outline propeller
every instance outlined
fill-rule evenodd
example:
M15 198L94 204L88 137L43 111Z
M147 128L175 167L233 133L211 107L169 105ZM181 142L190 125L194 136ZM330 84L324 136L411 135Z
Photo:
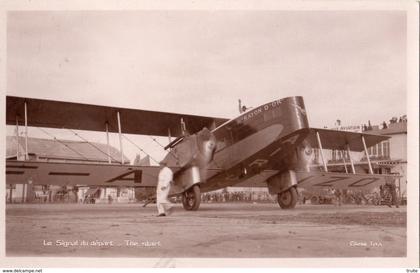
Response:
M199 168L200 172L200 177L202 182L205 182L207 175L208 166L213 159L216 148L216 137L212 134L210 130L204 127L201 131L197 133L197 137L198 153L196 159L196 164Z
M202 130L193 135L187 136L184 137L175 144L167 155L161 162L161 166L176 166L180 167L182 171L175 176L187 174L187 176L177 180L180 181L179 185L195 183L199 181L201 182L205 182L207 175L207 171L210 163L213 159L216 147L216 137L212 134L210 130L205 127Z

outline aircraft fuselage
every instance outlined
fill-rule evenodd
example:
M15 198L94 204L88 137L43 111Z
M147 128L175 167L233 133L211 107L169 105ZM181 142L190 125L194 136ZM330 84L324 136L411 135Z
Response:
M283 98L249 110L237 117L223 124L212 131L217 140L217 146L213 160L210 164L209 168L220 168L225 170L215 175L211 174L207 177L206 182L201 185L202 191L209 191L239 183L256 174L266 169L272 169L281 171L293 168L292 164L298 164L291 158L295 154L289 148L288 143L293 144L293 142L299 141L299 135L290 138L288 141L283 140L297 130L308 127L308 120L302 96Z

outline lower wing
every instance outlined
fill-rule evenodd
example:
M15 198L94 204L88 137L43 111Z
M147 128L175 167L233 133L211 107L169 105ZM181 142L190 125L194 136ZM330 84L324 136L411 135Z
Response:
M34 161L6 161L6 184L23 184L46 185L59 185L63 186L72 185L83 185L112 186L145 187L156 186L157 178L160 168L156 166L135 166L131 165L103 164L69 163L58 163Z
M118 186L142 188L147 188L156 187L161 166L140 166L130 165L108 164L67 163L32 161L26 161L6 160L6 184L22 184L45 185L72 186L98 186L113 187ZM177 194L183 192L184 188L180 185L175 184L171 191L172 194ZM219 172L221 169L208 169L208 174L212 176Z
M393 182L401 176L395 175L369 174L350 174L344 173L322 172L297 172L298 186L299 187L310 190L316 190L324 188L344 189L370 191L377 188L379 189L379 186L388 183Z
M306 189L310 191L316 191L328 188L341 189L356 190L371 191L375 189L379 189L379 186L388 183L393 182L401 176L395 175L369 174L352 174L328 172L302 172L296 171L297 185L300 188ZM236 187L268 187L266 182L268 178L278 173L277 171L271 171L267 170L244 181L233 186Z

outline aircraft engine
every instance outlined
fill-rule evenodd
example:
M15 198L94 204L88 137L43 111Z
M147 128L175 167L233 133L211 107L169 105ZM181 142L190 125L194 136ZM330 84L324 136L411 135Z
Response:
M200 203L200 189L198 184L205 181L207 176L207 168L213 157L216 146L216 139L212 133L206 128L204 128L196 134L189 136L185 136L168 154L162 162L169 167L179 167L182 169L175 173L174 179L175 183L172 192L183 192L183 205L186 210L197 210Z
M191 166L186 169L182 171L175 177L176 185L182 187L182 189L187 189L196 184L202 182L200 170L197 166Z
M162 162L164 164L169 167L180 167L182 170L175 174L175 184L180 185L185 189L189 188L194 184L205 181L207 167L213 158L216 146L216 139L212 133L206 128L204 128L196 134L184 137L184 139L177 144L168 154Z
M295 171L290 170L281 173L269 178L267 181L269 193L272 194L277 194L282 192L288 189L293 186L297 185L297 179Z
M197 134L197 140L198 152L193 165L198 167L200 176L200 182L204 182L207 177L207 169L208 165L213 159L216 147L216 139L214 135L206 128L205 128Z

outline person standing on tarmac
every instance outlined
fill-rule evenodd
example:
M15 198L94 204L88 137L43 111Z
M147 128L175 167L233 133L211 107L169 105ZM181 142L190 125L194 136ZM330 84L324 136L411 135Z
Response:
M342 193L340 189L337 189L333 188L333 193L335 197L336 201L336 205L341 206L342 204Z
M206 168L208 163L212 160L213 155L216 145L216 141L210 130L205 127L196 134L189 136L185 136L183 140L162 160L160 164L162 168L159 173L158 177L158 181L156 189L156 202L158 210L158 216L166 216L171 213L172 207L168 198L170 191L174 173L168 166L172 166L181 167L190 166L198 168L200 172ZM201 181L195 181L196 183Z
M397 209L399 207L398 202L397 196L396 187L394 182L388 182L390 183L386 183L386 185L391 195L391 202L387 205L390 207L392 207L392 205L395 205Z
M164 164L163 163L163 167L160 171L158 177L158 183L156 189L156 202L158 211L158 215L156 216L160 217L170 215L173 208L170 201L168 200L168 196L170 191L171 185L173 178L173 173L171 169L169 168Z

